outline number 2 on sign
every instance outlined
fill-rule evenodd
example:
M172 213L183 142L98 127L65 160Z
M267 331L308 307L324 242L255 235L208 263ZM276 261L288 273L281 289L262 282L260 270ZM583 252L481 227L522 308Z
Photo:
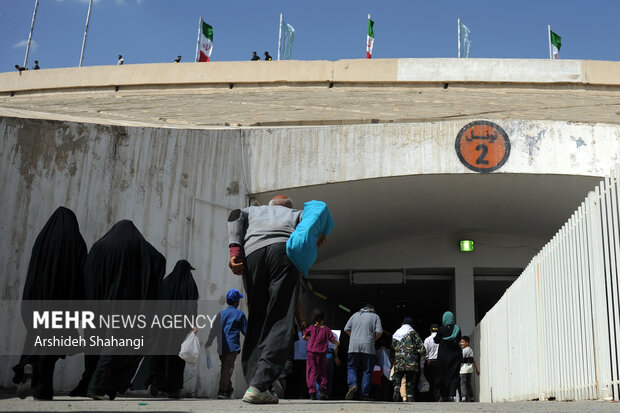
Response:
M486 156L489 150L488 146L484 144L478 144L475 149L478 151L482 151L481 152L480 156L476 159L476 164L483 165L488 165L489 161L485 159Z

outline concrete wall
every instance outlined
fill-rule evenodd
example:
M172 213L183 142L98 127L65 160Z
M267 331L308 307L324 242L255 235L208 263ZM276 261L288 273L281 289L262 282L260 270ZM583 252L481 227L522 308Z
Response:
M473 173L460 162L455 150L455 140L459 131L469 120L415 123L316 127L312 128L274 128L252 129L247 131L248 172L252 178L251 193L266 192L283 188L395 176L451 173L456 174ZM490 118L505 130L511 142L511 151L508 161L496 173L554 174L602 176L620 160L620 126L610 125L541 121L496 120Z
M599 85L620 85L620 62L568 60L518 59L361 59L357 60L314 61L230 62L143 64L116 66L96 66L77 68L49 69L34 71L0 73L0 93L42 90L109 88L118 86L207 85L254 84L362 83L439 82L468 82L497 83L504 82L537 84L560 83Z
M232 275L227 267L227 244L226 221L229 210L245 205L245 183L242 165L238 130L193 131L166 129L131 128L9 118L0 118L0 209L4 212L0 217L0 294L3 300L20 299L33 242L50 215L61 204L76 212L82 233L89 248L115 223L123 218L132 220L148 241L166 257L168 274L178 259L187 258L197 269L194 273L202 299L216 300L225 305L225 292L230 288L242 288L241 279ZM198 395L214 396L217 389L217 376L207 369L203 359L197 369L188 369L187 375L193 375L187 386ZM58 363L56 381L58 390L71 389L77 382L82 370L81 356L74 356ZM10 367L18 357L0 357L0 387L9 386L11 382ZM2 326L5 333L22 327L19 314L9 314ZM0 340L10 340L11 335L5 334Z

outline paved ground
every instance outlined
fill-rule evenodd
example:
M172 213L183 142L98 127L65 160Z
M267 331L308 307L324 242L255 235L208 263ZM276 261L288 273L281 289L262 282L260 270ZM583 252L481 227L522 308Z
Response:
M555 120L575 122L619 124L620 120L620 90L616 88L583 88L567 85L555 86L451 84L445 89L442 83L433 84L389 85L329 85L242 86L231 89L220 87L160 87L155 88L61 92L19 93L12 97L7 95L0 96L0 116L27 117L134 126L161 126L187 128L201 128L247 126L331 125L394 122L421 122L490 117L497 119Z
M580 402L537 402L499 403L417 403L413 404L401 403L374 402L322 401L298 400L283 400L277 405L250 405L237 400L187 399L176 400L145 398L118 398L114 401L95 401L88 399L61 396L50 402L35 401L31 398L23 400L12 397L6 396L0 402L0 412L75 412L82 411L131 413L136 412L273 412L363 412L367 413L378 412L464 412L521 412L526 413L549 412L620 412L620 403L600 401Z

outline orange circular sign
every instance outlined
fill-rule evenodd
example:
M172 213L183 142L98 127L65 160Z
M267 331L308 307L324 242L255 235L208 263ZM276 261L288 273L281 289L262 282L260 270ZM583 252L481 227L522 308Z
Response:
M485 121L475 121L468 124L459 131L455 144L455 148L458 156L462 163L468 168L477 172L491 172L497 170L507 161L510 151L510 142L506 133L501 127L491 122Z

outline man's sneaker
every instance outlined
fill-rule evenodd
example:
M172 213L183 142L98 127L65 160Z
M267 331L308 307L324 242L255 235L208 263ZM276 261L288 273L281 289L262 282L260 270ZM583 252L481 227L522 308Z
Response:
M352 400L355 398L358 388L358 387L354 385L355 386L350 386L348 391L345 397L346 400Z
M20 399L24 399L30 395L31 391L31 382L33 371L33 367L30 363L23 366L23 377L22 382L18 384L17 389L17 394Z
M370 396L362 395L362 401L373 401L373 400Z
M395 388L394 387L393 394L392 398L393 402L400 402L401 400L400 392L400 388Z
M274 391L278 398L283 398L284 396L284 389L279 379L276 379L272 384L273 391Z
M310 400L317 400L317 396L316 393L310 393L309 396Z
M227 392L222 390L220 390L219 392L218 390L217 398L220 399L228 399L230 398Z
M246 391L242 399L245 403L260 404L277 404L279 400L267 389L265 391L261 391L254 386L250 386Z

